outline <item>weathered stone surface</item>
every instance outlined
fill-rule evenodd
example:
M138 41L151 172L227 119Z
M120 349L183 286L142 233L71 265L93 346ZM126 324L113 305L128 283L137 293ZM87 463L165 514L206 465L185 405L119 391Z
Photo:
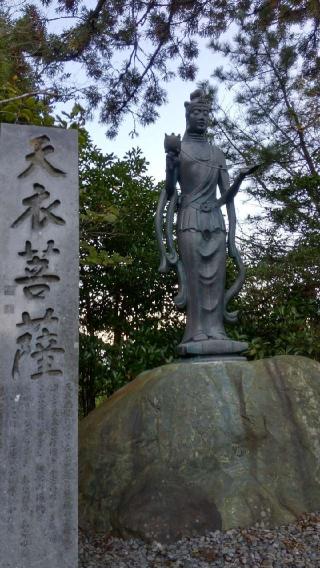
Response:
M141 374L136 380L119 391L81 422L80 429L80 491L79 502L80 524L83 528L104 532L114 532L125 537L136 535L145 539L174 540L181 536L194 535L210 530L249 526L262 521L268 527L292 521L299 513L320 509L320 364L303 357L282 356L253 362L242 361L169 364Z
M78 304L78 154L77 133L57 128L15 125L0 125L0 238L1 242L0 265L0 568L74 568L78 565L77 534L77 496Z

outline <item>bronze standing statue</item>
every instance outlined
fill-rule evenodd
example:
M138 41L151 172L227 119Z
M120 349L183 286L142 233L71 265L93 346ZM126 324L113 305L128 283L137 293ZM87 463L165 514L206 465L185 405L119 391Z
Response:
M166 165L166 185L160 197L156 218L156 232L161 255L160 271L167 272L171 267L177 270L179 281L179 293L175 299L176 307L187 310L186 327L182 341L178 347L178 353L183 356L211 356L216 358L235 357L248 348L246 343L232 340L227 337L223 322L236 322L237 312L227 312L227 304L240 290L244 281L244 266L235 242L236 218L234 204L234 197L246 175L256 170L258 166L241 169L234 183L230 186L228 173L224 156L221 150L208 142L206 134L210 110L210 106L202 90L198 89L190 95L190 102L185 102L186 114L186 131L182 140L173 134L165 137ZM228 247L228 253L235 261L239 270L237 279L229 289L225 291L226 257ZM228 220L228 238L226 241L226 227L220 207L226 205ZM174 243L174 224L176 211L177 215L176 226L178 253ZM165 240L163 236L163 215L166 214L165 229ZM178 181L181 191L179 196L176 186ZM217 198L217 185L221 196Z

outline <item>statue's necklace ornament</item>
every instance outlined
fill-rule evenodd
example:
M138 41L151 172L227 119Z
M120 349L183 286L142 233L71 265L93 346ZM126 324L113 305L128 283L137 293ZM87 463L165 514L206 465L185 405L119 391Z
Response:
M190 102L185 102L187 127L183 140L174 134L165 135L166 169L166 184L160 196L156 217L156 233L161 256L160 271L167 272L172 268L176 269L179 282L179 292L175 299L176 306L187 311L185 334L178 348L178 354L183 357L207 357L215 359L244 358L240 355L249 347L245 342L235 341L228 338L224 326L225 322L233 323L237 321L237 312L227 312L227 304L240 290L244 282L245 270L240 254L235 244L235 233L236 219L234 205L234 198L245 176L255 171L260 166L252 166L242 169L231 186L223 153L220 149L210 144L206 136L210 107L203 92L199 89L190 95ZM238 273L236 280L229 289L225 290L226 271L227 233L221 209L221 205L226 205L228 217L228 252L237 265ZM177 236L178 252L175 247L174 228ZM166 217L163 235L163 218L166 210ZM178 196L177 182L181 188ZM217 186L221 196L217 198Z
M184 150L180 151L188 158L192 161L197 162L201 164L205 163L208 168L213 169L223 169L226 171L228 171L226 167L224 168L221 166L216 166L209 163L206 163L210 161L210 156L206 159L201 159L193 157Z

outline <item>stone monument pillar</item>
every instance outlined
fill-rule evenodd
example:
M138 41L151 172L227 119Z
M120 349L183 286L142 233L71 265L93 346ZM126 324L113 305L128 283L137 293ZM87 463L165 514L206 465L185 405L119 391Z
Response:
M78 348L78 217L77 132L33 126L1 125L0 136L0 315L0 564L2 568L77 568L77 402Z

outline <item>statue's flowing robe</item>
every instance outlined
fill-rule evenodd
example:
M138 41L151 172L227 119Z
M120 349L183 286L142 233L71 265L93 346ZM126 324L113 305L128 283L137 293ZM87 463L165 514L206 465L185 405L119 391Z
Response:
M177 222L179 254L185 271L187 294L187 321L183 342L202 340L207 338L226 339L223 321L224 305L226 258L226 229L221 209L213 207L217 196L217 184L223 192L228 188L223 188L223 179L228 179L223 153L218 148L211 145L206 139L185 134L182 143L180 158L180 171L179 178L181 190L181 203L179 209Z

